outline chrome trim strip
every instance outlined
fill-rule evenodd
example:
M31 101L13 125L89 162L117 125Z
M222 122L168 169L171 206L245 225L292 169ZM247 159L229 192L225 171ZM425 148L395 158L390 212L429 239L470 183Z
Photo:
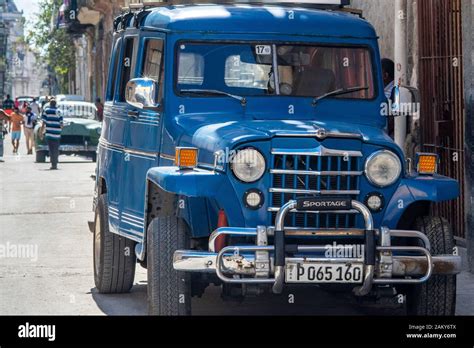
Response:
M359 195L361 191L357 190L349 190L345 191L341 190L320 190L322 191L314 190L306 190L286 189L274 188L270 188L269 191L271 193L281 193L306 194L327 195Z
M124 148L124 152L129 154L132 155L147 157L152 157L150 158L156 159L158 155L158 154L153 152L149 152L137 150L126 148Z
M175 156L162 153L160 154L160 158L173 161L175 160Z
M129 221L122 218L122 223L126 224L133 227L139 228L143 228L143 225L135 224L137 223L129 222Z
M322 138L326 139L327 138L342 138L359 139L363 139L363 135L355 133L333 132L327 131L324 136L323 138L320 133L316 132L306 132L284 133L277 133L276 135L279 137L302 137L307 138L311 137Z
M159 123L157 122L147 122L144 120L142 121L130 121L130 123L136 124L140 124L149 126L153 126L158 127L159 125Z
M115 148L116 150L123 151L124 147L124 146L118 144L114 144L109 142L103 138L101 137L99 140L99 144L107 148Z
M316 171L307 171L287 170L277 169L274 169L270 170L271 175L272 174L278 174L289 175L293 174L298 175L324 176L360 176L364 173L361 171L324 171L320 172Z
M331 214L356 214L359 212L356 210L341 210L339 211L334 211L328 212ZM322 214L326 214L326 212L312 211L299 211L295 209L294 209L289 212L291 213L295 213ZM282 208L272 207L270 208L268 208L268 212L277 212Z
M329 149L322 146L312 149L272 149L272 155L283 155L306 156L329 157L331 156L338 157L363 157L362 152L358 151L351 151L337 150Z
M143 223L142 221L138 221L122 215L122 220L134 223L141 226L142 227L143 227Z
M140 217L124 212L121 214L124 215L132 219L135 219L139 221L143 221L144 219Z
M148 157L150 157L154 159L156 159L158 155L156 152L150 152L138 150L127 148L121 145L113 144L109 142L102 138L100 138L99 143L99 144L103 146L107 149L114 150L127 153L133 155Z

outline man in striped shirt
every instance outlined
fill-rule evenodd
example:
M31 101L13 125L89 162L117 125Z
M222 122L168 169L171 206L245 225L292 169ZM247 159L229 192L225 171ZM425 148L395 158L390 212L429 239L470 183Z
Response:
M62 129L63 127L63 118L57 108L57 104L55 100L52 100L49 107L44 110L42 116L43 123L41 132L45 137L48 144L49 150L49 154L51 162L51 170L56 170L57 168L59 153L59 149Z

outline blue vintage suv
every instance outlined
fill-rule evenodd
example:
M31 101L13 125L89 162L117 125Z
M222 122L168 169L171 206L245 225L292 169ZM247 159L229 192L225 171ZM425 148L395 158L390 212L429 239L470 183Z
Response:
M225 298L284 292L288 285L320 286L332 290L336 286L361 298L393 300L415 315L449 315L455 312L456 273L460 271L460 258L456 255L450 226L444 218L430 215L432 205L459 197L458 182L437 174L438 156L422 152L411 161L386 133L387 115L403 117L409 113L403 106L417 101L413 88L396 86L389 102L384 95L377 35L369 23L340 5L325 5L316 3L296 6L289 4L191 4L133 8L116 19L102 133L99 145L93 230L95 284L101 293L126 293L133 287L136 262L147 269L149 312L155 315L190 315L192 296L201 296L210 284L221 286Z

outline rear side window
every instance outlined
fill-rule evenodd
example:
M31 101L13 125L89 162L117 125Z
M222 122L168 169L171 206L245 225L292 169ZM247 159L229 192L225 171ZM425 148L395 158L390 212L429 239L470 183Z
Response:
M141 75L148 78L155 80L156 82L160 82L160 78L162 66L163 48L163 40L155 39L151 39L146 41L144 58Z
M122 39L121 38L116 41L116 42L115 46L113 50L113 58L109 71L110 76L109 85L107 92L107 96L106 101L110 101L114 100L116 86L118 70L119 60L121 52Z
M125 41L124 53L122 61L122 70L120 88L119 101L124 102L125 100L125 91L127 83L131 80L132 72L134 65L134 48L136 40L135 38L126 38Z

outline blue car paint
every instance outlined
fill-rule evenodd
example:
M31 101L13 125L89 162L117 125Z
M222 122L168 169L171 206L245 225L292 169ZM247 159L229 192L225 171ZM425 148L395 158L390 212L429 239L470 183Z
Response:
M134 29L135 23L129 23L130 28L115 37L136 37L139 43L131 77L140 77L140 66L143 56L145 40L155 38L164 40L164 79L160 86L164 101L162 112L141 111L138 119L129 118L128 113L137 110L123 102L118 102L118 88L112 88L112 69L110 73L101 148L99 152L98 177L106 181L111 230L139 242L143 240L147 221L145 216L147 180L158 185L164 190L184 197L186 209L181 213L190 225L193 236L202 237L208 236L216 226L218 209L225 209L230 226L273 225L267 212L271 182L269 171L255 184L246 184L237 180L227 166L212 172L215 151L227 149L232 150L251 146L262 152L269 165L271 148L276 145L288 148L310 148L322 145L334 149L362 151L364 160L371 154L383 149L395 152L404 164L402 150L382 131L387 121L381 115L380 108L385 99L382 86L381 65L376 33L369 23L351 14L297 8L217 5L193 6L163 7L151 11L139 25L141 30ZM217 42L221 41L244 42L300 43L330 45L355 45L370 49L374 73L376 96L375 100L325 99L312 107L312 98L275 96L248 96L245 108L235 99L220 96L204 97L178 95L175 90L176 49L185 42ZM371 192L382 192L387 203L383 211L374 214L375 227L385 225L394 229L405 209L413 202L420 201L438 202L456 198L459 193L458 184L454 180L442 177L403 177L389 188L377 189L361 176L359 201ZM176 171L172 160L176 146L193 146L199 149L199 170L185 172ZM316 127L322 127L329 131L359 134L361 139L329 139L319 142L313 137L301 138L302 134L314 131ZM260 210L251 210L244 207L242 200L244 192L255 187L264 193L265 203ZM123 57L123 46L120 51L114 49L112 60L119 54L119 62ZM281 138L283 134L299 137ZM114 82L119 85L120 74ZM288 111L290 106L294 112L290 115ZM400 209L400 199L405 204ZM363 225L359 217L358 226Z

